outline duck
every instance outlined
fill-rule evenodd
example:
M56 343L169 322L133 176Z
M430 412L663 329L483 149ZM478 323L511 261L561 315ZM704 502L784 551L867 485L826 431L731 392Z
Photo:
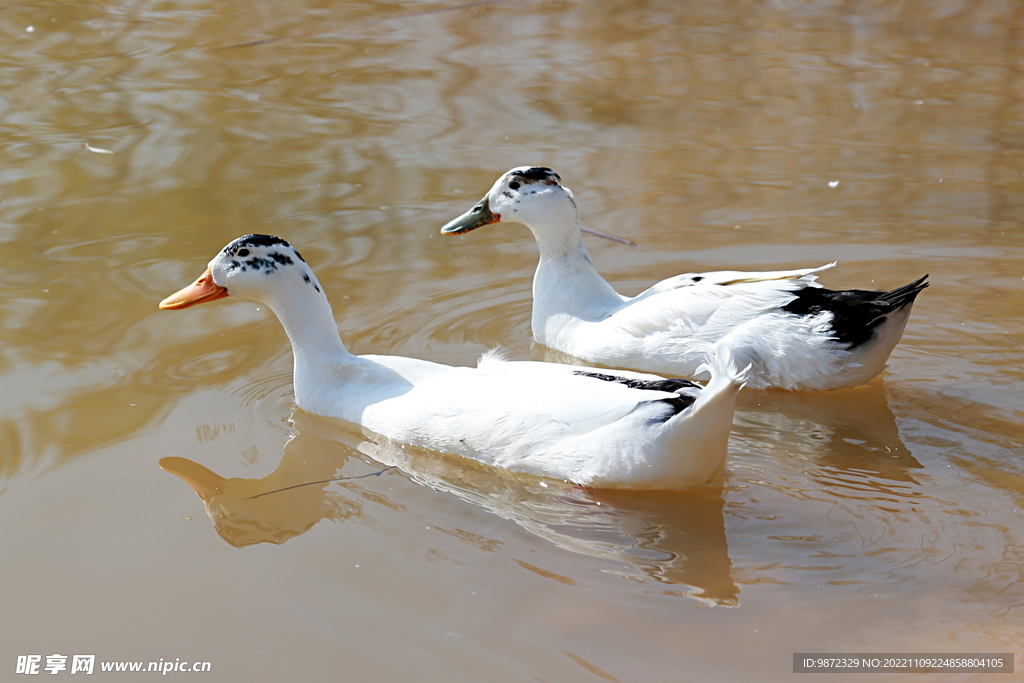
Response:
M677 377L701 378L709 344L717 355L727 346L736 364L751 367L746 386L755 389L774 388L797 391L834 390L864 384L881 372L904 331L916 296L928 286L927 275L892 291L830 290L816 282L818 273L836 266L835 262L812 268L757 272L729 270L682 274L660 281L634 297L619 294L598 272L582 241L579 214L575 197L550 167L526 166L513 168L498 179L480 202L440 228L443 235L460 235L493 223L523 223L534 235L541 255L533 280L532 332L537 343L589 363Z
M354 423L386 440L473 459L505 470L572 482L585 487L623 489L676 489L702 484L714 478L724 467L737 394L747 375L728 355L709 357L711 379L704 387L692 381L629 371L617 371L535 361L510 361L494 351L484 354L475 367L457 367L414 358L389 355L354 355L344 347L324 288L297 250L281 237L246 234L222 248L195 282L162 300L161 310L179 310L231 296L263 303L280 319L293 351L293 386L296 405L306 412Z

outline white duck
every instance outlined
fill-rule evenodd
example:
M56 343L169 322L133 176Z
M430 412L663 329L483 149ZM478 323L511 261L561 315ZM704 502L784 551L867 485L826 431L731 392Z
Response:
M889 292L855 290L833 291L818 286L815 274L836 264L791 271L753 272L725 271L686 274L663 280L634 298L620 295L598 274L581 239L578 212L573 194L550 168L517 167L504 174L476 206L440 229L443 234L461 234L495 222L520 222L530 228L540 248L540 261L534 277L532 327L537 342L592 363L686 377L698 377L708 344L730 349L738 366L752 365L748 385L755 388L776 387L793 390L820 390L856 386L879 374L904 330L916 295L927 286L926 277Z
M711 381L705 389L691 382L629 372L616 372L537 362L507 362L487 353L476 368L448 366L413 358L350 354L340 339L330 305L314 274L296 250L279 237L251 235L235 239L210 262L207 271L194 283L163 300L161 309L179 309L231 295L264 303L279 317L291 342L294 356L294 388L297 405L310 413L347 420L392 440L468 457L495 466L595 487L641 489L677 488L705 483L723 467L737 392L744 382L744 371L734 371L728 356L715 358Z

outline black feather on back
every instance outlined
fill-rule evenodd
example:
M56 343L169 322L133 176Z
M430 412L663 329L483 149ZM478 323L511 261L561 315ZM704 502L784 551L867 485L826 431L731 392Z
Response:
M573 374L622 384L630 388L675 393L677 397L660 399L674 407L673 415L681 412L696 400L696 396L702 386L689 380L676 378L671 379L643 380L607 374L584 371L574 371ZM681 389L694 388L698 390L693 395L678 393Z
M926 275L911 283L887 292L862 290L836 290L808 287L794 293L796 298L782 309L797 315L814 315L826 311L834 313L831 325L834 337L838 342L848 344L848 348L854 348L869 341L874 336L874 330L886 320L886 315L913 302L919 292L928 286Z

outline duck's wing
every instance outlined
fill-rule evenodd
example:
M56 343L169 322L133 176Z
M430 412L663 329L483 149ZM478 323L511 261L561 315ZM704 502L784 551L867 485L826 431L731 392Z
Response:
M395 391L383 392L381 401L370 400L366 409L373 417L369 428L384 432L376 422L385 420L398 429L405 420L410 425L429 425L428 430L442 440L445 433L474 434L481 443L496 439L541 440L582 434L615 422L636 410L649 410L655 416L668 416L686 408L700 392L700 385L684 380L666 380L660 376L643 373L529 361L506 362L499 354L487 353L476 368L447 366L390 356L362 356L395 372ZM663 401L665 408L653 405Z
M677 276L659 283L625 304L608 319L607 323L624 332L636 336L668 331L675 331L688 336L696 336L701 329L719 330L707 340L714 341L720 333L770 310L782 307L792 300L794 292L807 287L821 287L815 281L817 272L833 267L835 262L816 268L788 271L749 272L737 271L723 271Z
M633 301L669 291L697 286L706 286L710 285L729 286L734 284L771 281L788 282L791 290L809 286L820 287L816 282L816 273L834 267L836 261L819 267L784 271L718 271L681 274L661 281L634 297Z
M693 402L700 393L700 385L686 380L668 379L652 374L529 361L505 362L486 354L478 366L478 380L486 395L474 399L478 401L494 400L501 405L527 406L525 414L544 416L562 425L567 432L580 434L609 424L650 403L663 403L673 409L666 416L682 410Z

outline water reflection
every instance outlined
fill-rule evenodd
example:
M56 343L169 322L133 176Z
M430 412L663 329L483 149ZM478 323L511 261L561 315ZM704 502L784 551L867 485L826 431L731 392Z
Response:
M839 391L798 393L775 391L744 391L737 407L736 435L740 438L769 447L773 444L802 458L813 460L820 471L836 471L895 482L918 484L912 472L923 467L901 440L895 416L890 407L884 380L876 379L867 385Z
M323 460L310 463L295 460L289 453L295 454L296 449L286 447L285 456L275 472L262 479L224 478L200 464L182 457L166 457L159 461L160 467L184 480L201 498L218 534L232 546L241 547L262 543L281 544L304 533L323 518L344 521L360 511L359 505L341 497L333 497L329 503L326 489L330 482L322 479L315 484L304 486L310 476L332 477L341 462ZM302 488L289 488L298 485Z
M296 411L293 417L298 434L285 445L283 458L274 472L260 479L224 478L196 462L178 457L161 459L160 466L185 481L200 496L219 536L236 548L259 543L282 543L306 532L321 520L357 521L376 528L363 506L367 500L400 510L405 504L381 481L393 474L384 471L381 477L347 478L334 484L324 481L339 476L358 477L382 470L354 456L358 452L401 470L417 483L437 491L451 493L572 552L608 560L620 566L604 571L636 579L647 578L675 586L670 592L717 605L738 605L739 586L733 581L723 516L724 501L722 485L705 486L682 492L612 492L589 490L559 482L500 472L473 462L371 438L352 426ZM448 534L489 550L502 545L500 540L483 536L478 530L452 529ZM516 559L521 566L545 575L551 573L531 563ZM306 482L318 482L312 485L288 488Z

